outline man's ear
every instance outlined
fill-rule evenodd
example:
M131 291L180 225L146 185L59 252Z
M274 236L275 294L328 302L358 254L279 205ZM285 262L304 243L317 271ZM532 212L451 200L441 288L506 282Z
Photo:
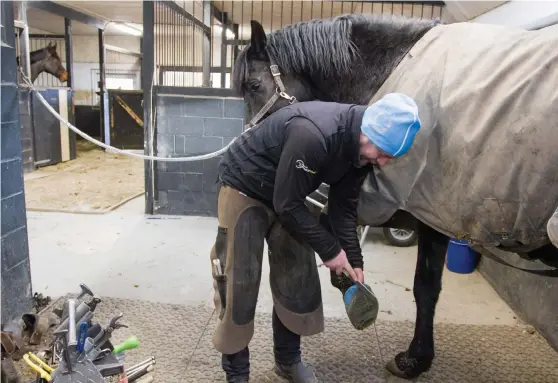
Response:
M259 22L255 20L250 20L251 28L251 33L250 52L257 54L264 54L267 41L267 38L263 26Z

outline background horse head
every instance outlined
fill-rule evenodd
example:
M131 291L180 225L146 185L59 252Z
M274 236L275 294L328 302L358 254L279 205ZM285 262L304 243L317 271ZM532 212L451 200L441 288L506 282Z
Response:
M62 82L66 82L67 78L67 71L63 66L56 50L56 44L49 43L46 47L37 50L30 53L31 79L32 84L42 72L46 72L58 78ZM18 65L20 65L20 59L18 56Z
M269 67L273 63L278 66L287 94L301 101L316 99L346 103L367 104L374 94L407 52L424 34L439 22L431 20L416 20L397 17L381 17L373 15L348 14L325 19L320 19L293 24L266 35L261 24L256 21L251 21L251 38L249 43L240 53L235 64L233 74L233 84L238 93L244 97L246 106L246 121L253 117L271 98L276 91L277 87ZM269 111L270 113L288 104L288 99L280 98Z

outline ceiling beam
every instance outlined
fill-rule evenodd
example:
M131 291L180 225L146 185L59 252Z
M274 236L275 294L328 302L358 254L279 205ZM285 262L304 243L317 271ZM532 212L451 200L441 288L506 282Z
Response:
M92 26L98 29L104 30L107 20L102 20L97 18L68 7L58 4L52 1L28 1L27 6L31 8L35 8L43 10L71 20L75 21Z

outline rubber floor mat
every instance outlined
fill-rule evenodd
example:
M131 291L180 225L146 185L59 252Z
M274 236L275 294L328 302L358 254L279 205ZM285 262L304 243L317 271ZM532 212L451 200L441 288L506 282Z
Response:
M111 298L103 298L97 308L94 319L105 326L111 318L122 311L124 315L120 322L130 326L114 331L112 339L115 345L133 334L139 338L140 347L126 352L126 365L130 366L151 356L156 358L155 370L152 374L157 383L202 382L226 382L221 366L221 355L212 347L211 336L217 320L212 309L206 306L187 306ZM436 358L430 371L422 375L416 382L462 382L558 383L558 355L539 334L526 331L530 326L487 326L435 324ZM302 338L303 360L314 370L321 383L342 383L406 382L393 376L385 369L385 365L396 353L405 350L412 338L414 322L382 321L362 331L355 330L350 324L348 318L326 318L325 332L315 336ZM286 382L273 373L273 350L271 326L271 314L256 314L255 333L250 345L251 382L262 383Z
M436 350L437 356L431 369L414 382L461 383L504 383L554 383L558 382L558 355L539 334L525 331L530 326L476 326L470 325L436 324L435 331ZM408 382L392 375L384 368L385 364L399 352L405 350L413 336L414 322L380 321L363 331L357 331L350 324L348 319L331 319L326 319L325 332L316 336L303 338L302 347L303 360L313 368L320 382L329 383ZM285 382L273 373L273 351L270 315L257 315L255 335L250 345L251 363L251 382ZM211 333L216 321L212 318L188 369L185 382L226 382L220 367L220 357L211 345ZM377 330L379 342L375 336Z

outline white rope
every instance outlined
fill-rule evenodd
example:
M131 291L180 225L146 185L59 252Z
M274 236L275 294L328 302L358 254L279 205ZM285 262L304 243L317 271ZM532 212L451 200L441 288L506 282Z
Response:
M187 162L198 161L212 158L220 155L226 151L236 139L236 137L224 147L221 149L215 152L202 155L187 157L162 157L152 156L125 151L103 143L91 137L74 126L63 118L58 113L44 98L34 87L27 77L21 72L24 80L29 88L36 94L43 105L60 121L77 134L89 141L107 150L107 151L147 160L173 162Z

